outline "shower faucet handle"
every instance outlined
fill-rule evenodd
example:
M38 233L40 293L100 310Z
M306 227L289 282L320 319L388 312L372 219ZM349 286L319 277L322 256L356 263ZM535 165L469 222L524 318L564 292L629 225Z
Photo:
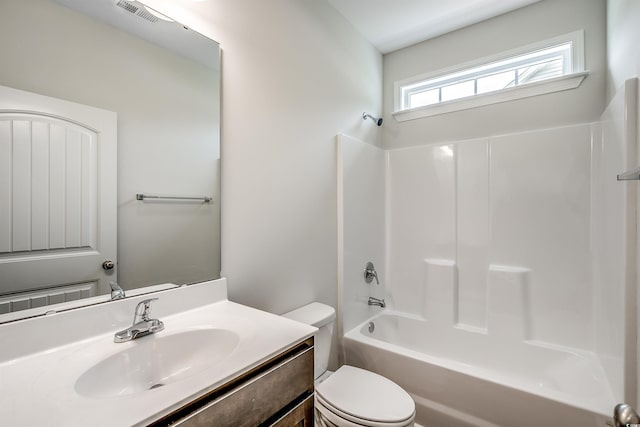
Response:
M371 283L375 277L376 282L378 285L380 284L377 273L374 266L372 262L367 262L364 272L364 279L367 284Z

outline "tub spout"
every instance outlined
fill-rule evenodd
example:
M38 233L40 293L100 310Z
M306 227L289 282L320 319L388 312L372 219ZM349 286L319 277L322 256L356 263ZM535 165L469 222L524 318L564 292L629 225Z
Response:
M385 308L386 306L385 300L372 297L369 297L368 301L368 305L373 306L379 306L377 307Z

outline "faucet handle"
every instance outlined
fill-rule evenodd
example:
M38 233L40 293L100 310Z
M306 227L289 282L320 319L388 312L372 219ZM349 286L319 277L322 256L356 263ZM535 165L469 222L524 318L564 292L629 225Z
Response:
M149 314L151 310L151 304L159 298L151 298L142 301L138 303L135 310L134 319L133 324L138 323L138 321L149 321Z
M113 281L110 281L109 283L111 290L111 300L114 300L121 299L125 298L125 291L119 286L117 282Z
M375 277L375 279L377 284L380 284L377 273L375 269L374 264L371 262L367 262L366 267L365 265L364 275L365 283L369 284L370 283L372 282Z

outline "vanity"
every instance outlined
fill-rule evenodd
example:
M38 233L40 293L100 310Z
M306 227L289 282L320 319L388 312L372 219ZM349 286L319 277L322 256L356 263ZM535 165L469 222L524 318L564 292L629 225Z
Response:
M167 426L252 426L263 425L286 426L309 426L313 424L313 337L315 328L275 315L228 301L226 279L222 279L155 292L151 316L164 322L164 330L126 342L114 343L114 334L131 326L134 309L150 295L141 295L105 304L93 305L0 325L0 340L3 344L0 354L0 417L4 425L19 426L47 425L52 426Z
M281 427L290 426L312 426L314 402L313 387L313 339L310 339L280 354L247 373L192 402L151 424L153 426L164 426L173 425L187 427L194 426L251 426L264 425Z

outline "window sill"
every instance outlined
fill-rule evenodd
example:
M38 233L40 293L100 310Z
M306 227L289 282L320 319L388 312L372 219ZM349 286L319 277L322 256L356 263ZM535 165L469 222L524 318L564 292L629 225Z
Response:
M474 96L416 108L393 112L392 114L396 121L401 122L448 113L519 99L572 89L579 87L583 80L588 75L588 71L571 74L539 82L531 83L517 87L505 89L500 91Z

